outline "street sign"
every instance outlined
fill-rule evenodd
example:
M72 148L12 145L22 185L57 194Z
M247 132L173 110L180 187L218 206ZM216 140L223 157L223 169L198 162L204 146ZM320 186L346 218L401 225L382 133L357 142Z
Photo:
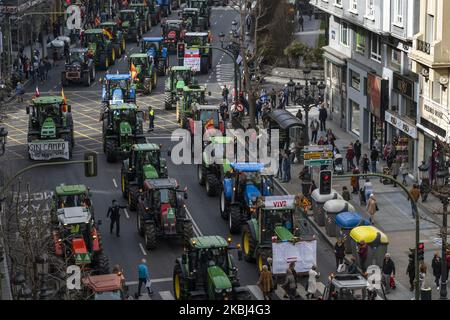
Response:
M312 152L306 153L304 154L304 158L305 160L316 159L329 159L333 158L333 152L331 151L325 151L323 152Z
M333 151L333 149L331 145L308 145L310 146L305 146L303 150L305 152L303 153L312 152L316 152Z
M313 166L332 165L333 161L332 159L315 159L311 160L306 160L304 161L304 165Z

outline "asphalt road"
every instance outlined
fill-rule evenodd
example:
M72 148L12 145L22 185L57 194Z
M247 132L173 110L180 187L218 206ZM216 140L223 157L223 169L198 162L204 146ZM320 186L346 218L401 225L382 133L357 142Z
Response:
M88 88L74 85L64 89L73 113L76 143L73 160L81 160L85 151L94 151L99 153L99 168L98 177L86 178L82 166L78 165L53 167L36 169L22 176L22 182L29 183L33 194L31 202L35 209L47 209L52 190L59 184L84 184L91 188L96 220L101 219L103 223L100 228L103 235L104 249L109 258L111 267L115 264L120 264L123 268L132 293L136 290L137 266L142 258L147 259L153 284L153 289L156 293L151 299L172 299L172 272L175 259L182 254L182 246L179 240L159 241L158 248L150 252L144 249L144 241L137 233L135 213L128 210L121 215L121 237L117 238L114 234L109 234L109 222L106 218L106 212L112 200L116 199L125 204L120 191L120 163L111 164L106 162L101 143L101 128L99 120L101 88L98 81L105 72L97 72L97 81ZM201 235L214 235L229 236L227 223L219 217L219 198L210 198L197 181L196 165L173 165L168 158L169 176L177 179L182 187L187 186L189 197L187 207L195 223L197 233ZM17 112L10 114L4 124L10 132L6 155L1 158L1 167L8 175L34 163L27 158L26 137L28 121L24 105L17 107ZM174 111L164 111L164 79L159 77L157 89L149 96L138 96L137 104L142 107L152 104L156 110L156 131L147 137L147 141L163 144L165 150L174 145L170 140L170 133L178 127ZM198 75L199 83L207 85L207 90L212 92L211 103L220 99L221 91L219 84L228 83L230 59L218 51L213 54L213 69L209 75ZM215 46L220 46L218 34L222 32L227 34L231 28L231 21L237 18L237 14L229 9L218 8L212 11L212 32ZM331 249L319 237L318 250L318 266L323 276L322 282L326 282L326 276L334 270L334 258ZM255 265L242 261L237 261L241 285L254 285L259 277ZM63 65L60 60L59 67L52 71L50 80L42 84L38 84L41 95L51 94L60 95L60 71ZM127 60L122 59L109 69L110 73L128 72ZM146 36L160 36L161 32L160 26L155 26ZM127 54L140 50L135 43L127 43ZM233 236L233 243L240 242L240 236ZM175 57L171 55L171 65L175 64Z

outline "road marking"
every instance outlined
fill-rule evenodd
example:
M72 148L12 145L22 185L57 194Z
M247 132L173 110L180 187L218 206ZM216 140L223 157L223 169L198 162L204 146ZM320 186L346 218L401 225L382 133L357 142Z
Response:
M256 299L257 300L264 300L264 297L262 292L260 288L256 285L248 285L247 287Z
M128 213L127 209L124 209L125 214L127 219L131 218L130 217Z
M113 178L112 180L115 187L115 188L119 188L118 187L116 180Z
M213 25L217 25L217 21L213 23L215 24Z
M162 299L165 300L175 300L175 299L171 292L169 291L160 291L159 293Z
M166 277L168 278L164 278L150 279L151 283L155 283L170 282L173 280L172 277ZM138 285L138 281L127 281L125 284L129 286L136 285Z
M139 246L144 256L147 256L147 254L142 244L140 243L139 242Z
M198 226L194 220L187 207L187 205L185 208L187 215L190 219L192 222L194 230L194 232L196 235L197 236L203 236L203 234Z

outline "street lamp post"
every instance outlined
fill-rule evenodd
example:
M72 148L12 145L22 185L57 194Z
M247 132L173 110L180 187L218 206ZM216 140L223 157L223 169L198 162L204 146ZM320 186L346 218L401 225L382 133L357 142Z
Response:
M0 127L0 156L2 156L5 152L6 144L7 140L8 132L4 127Z

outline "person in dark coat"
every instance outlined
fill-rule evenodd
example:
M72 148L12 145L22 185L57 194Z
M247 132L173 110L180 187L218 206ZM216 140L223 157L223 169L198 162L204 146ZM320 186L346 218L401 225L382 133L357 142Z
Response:
M351 197L350 192L349 192L347 187L345 185L343 188L342 196L345 201L350 201L351 199Z
M389 293L391 288L390 283L390 278L391 276L395 276L395 265L393 261L390 257L390 253L386 253L383 261L382 270L382 280L385 286L386 292L387 293Z
M127 207L118 205L117 200L113 200L112 203L112 206L108 207L107 218L110 218L111 221L110 226L110 232L112 235L114 224L116 225L116 236L120 238L120 209L124 209Z
M414 291L415 270L415 254L414 249L410 249L409 258L409 262L407 267L406 274L408 274L409 278L410 287L410 291Z
M356 161L356 166L358 166L360 165L361 151L362 146L359 140L357 139L353 145L353 150Z
M345 246L343 240L339 238L336 243L334 249L335 256L336 262L336 269L338 269L339 265L344 263L345 253Z
M351 259L350 265L348 266L347 273L350 274L356 274L358 273L358 269L356 264L356 260L354 256L352 256Z
M320 130L322 131L326 131L326 122L328 115L324 105L322 103L322 105L319 112Z
M440 280L442 272L442 265L441 267L442 260L439 254L439 252L436 252L432 260L432 264L431 264L433 272L433 276L435 277L435 283L438 291L440 288Z
M352 144L351 143L347 150L346 154L347 166L347 172L350 172L354 167L353 158L354 160L354 152L352 146Z
M366 272L366 262L368 254L368 246L365 241L360 241L358 248L358 253L360 262L360 266L363 272Z
M377 147L373 147L371 153L370 157L371 163L371 169L372 173L376 173L377 169L377 162L379 159L379 151L375 148Z

